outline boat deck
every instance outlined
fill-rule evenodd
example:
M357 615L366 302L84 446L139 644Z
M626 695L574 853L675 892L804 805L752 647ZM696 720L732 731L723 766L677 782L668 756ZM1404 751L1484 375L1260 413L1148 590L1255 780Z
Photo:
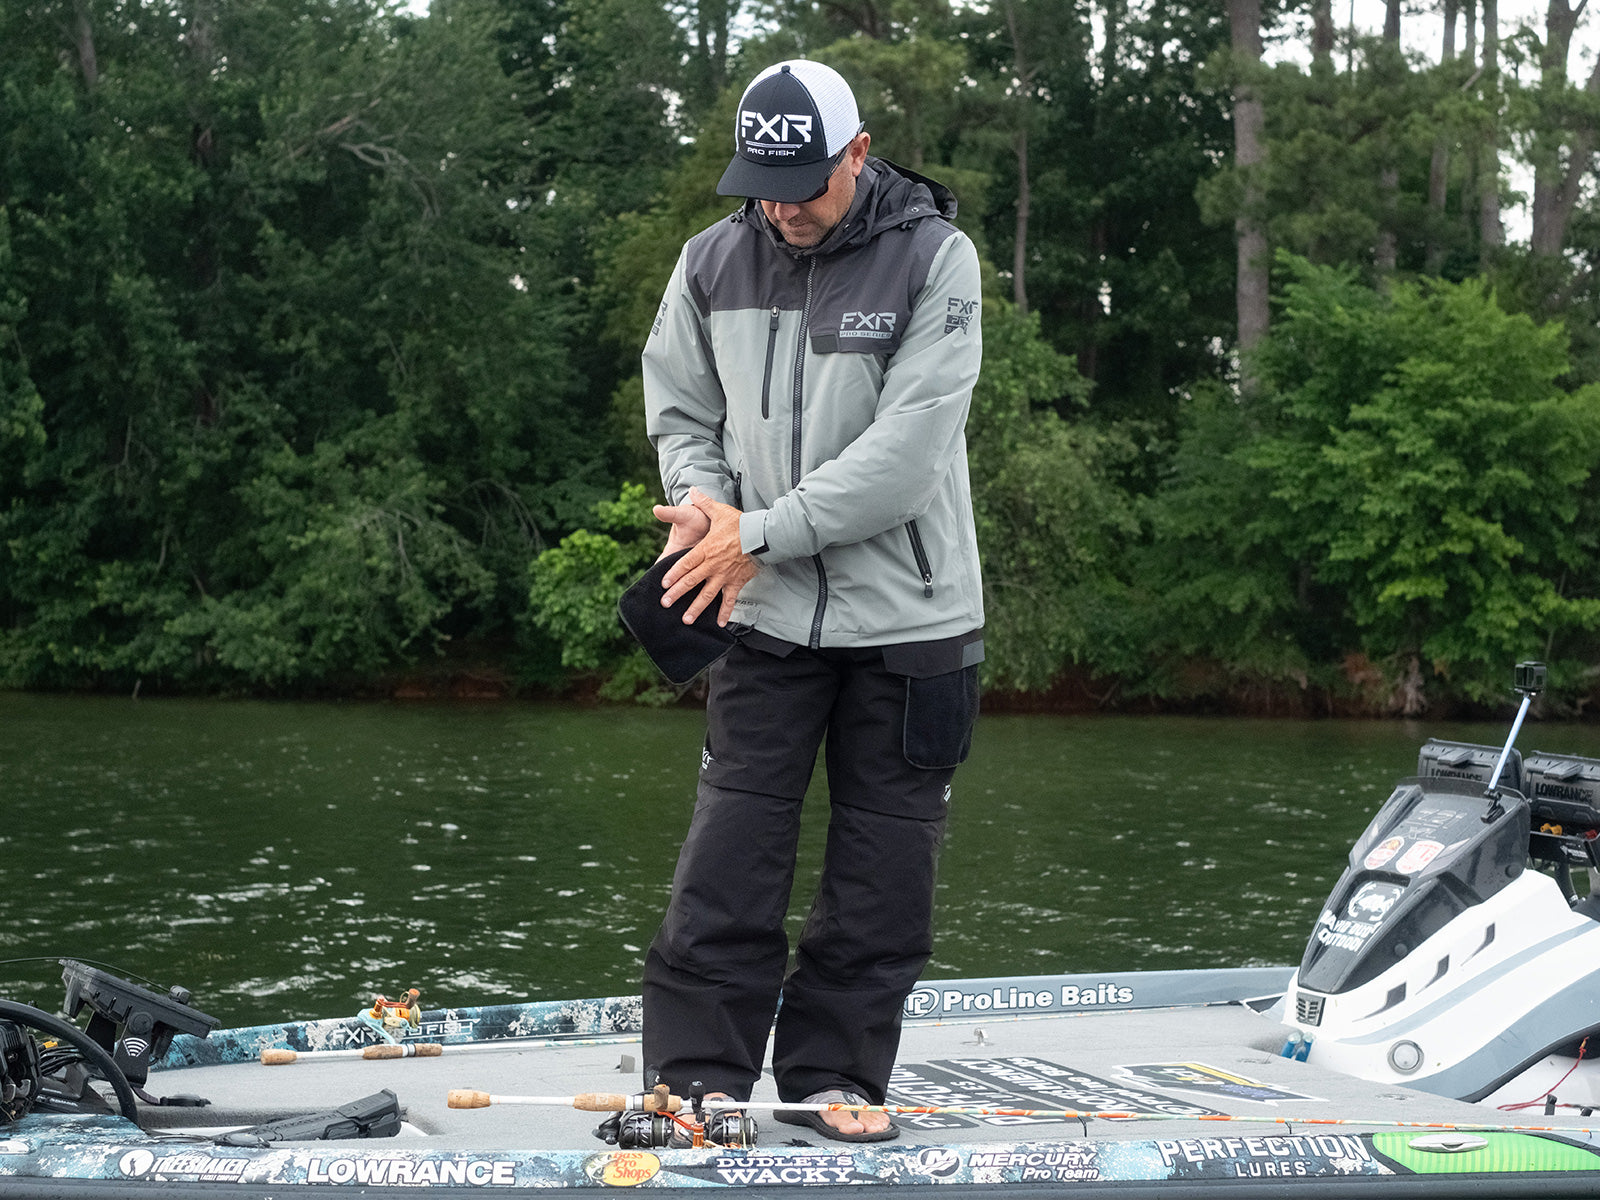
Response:
M1071 1138L1160 1139L1338 1132L1313 1121L1350 1120L1473 1123L1495 1118L1481 1107L1404 1089L1386 1089L1282 1056L1283 1028L1242 1004L1190 1008L950 1021L906 1026L889 1104L910 1106L1161 1113L1160 1120L936 1114L897 1115L902 1142L952 1144ZM604 1115L553 1105L497 1104L477 1109L450 1109L445 1102L451 1089L472 1089L500 1096L560 1097L589 1092L639 1092L638 1042L622 1038L605 1044L447 1046L440 1057L382 1060L302 1058L293 1064L267 1067L257 1062L198 1067L154 1075L150 1085L164 1093L194 1093L212 1101L206 1109L148 1109L149 1124L168 1127L241 1126L326 1109L386 1088L398 1095L410 1127L401 1138L441 1142L455 1149L575 1150L604 1148L592 1132ZM751 1110L760 1127L759 1146L803 1141L819 1146L840 1146L808 1129L773 1121L766 1112ZM770 1076L765 1075L752 1100L777 1102ZM1353 1123L1349 1130L1384 1128Z
M558 1104L450 1108L452 1089L522 1097L640 1091L636 998L425 1013L417 1040L442 1043L439 1056L371 1060L309 1053L358 1046L372 1037L351 1019L218 1031L208 1039L180 1038L146 1087L155 1096L204 1096L207 1107L141 1107L141 1130L117 1117L28 1117L0 1134L0 1194L60 1200L102 1194L232 1198L320 1193L392 1194L402 1188L731 1187L774 1200L798 1187L932 1185L994 1200L1020 1189L1041 1196L1216 1196L1220 1190L1294 1185L1296 1196L1353 1196L1367 1189L1407 1195L1600 1196L1600 1144L1587 1117L1499 1111L1402 1087L1377 1085L1282 1055L1286 1029L1249 999L1281 986L1288 971L1152 973L1103 978L1037 977L931 985L912 998L889 1104L954 1109L1028 1109L1034 1116L949 1112L896 1115L900 1139L872 1144L842 1143L756 1110L758 1144L743 1149L620 1149L594 1136L603 1115ZM397 1096L406 1122L398 1136L232 1147L213 1140L225 1130L335 1109L385 1089ZM259 1053L274 1044L302 1052L293 1064L264 1066ZM752 1099L777 1103L771 1079L765 1076ZM1109 1112L1142 1114L1135 1118L1077 1115Z

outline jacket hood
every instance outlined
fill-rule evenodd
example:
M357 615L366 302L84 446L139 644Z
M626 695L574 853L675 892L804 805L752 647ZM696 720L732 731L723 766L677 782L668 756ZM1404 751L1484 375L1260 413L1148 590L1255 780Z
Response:
M799 257L834 253L866 243L888 228L933 217L953 221L957 211L957 201L950 189L936 181L886 160L869 156L857 181L856 195L845 217L825 241L814 247L796 248L788 246L767 221L759 201L748 198L741 215L756 224L778 245Z

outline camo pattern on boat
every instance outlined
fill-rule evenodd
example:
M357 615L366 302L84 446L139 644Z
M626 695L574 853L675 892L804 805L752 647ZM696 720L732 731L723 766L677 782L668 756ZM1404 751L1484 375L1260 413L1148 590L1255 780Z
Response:
M421 1015L419 1030L408 1032L401 1040L449 1045L510 1039L555 1039L582 1044L582 1039L636 1038L642 1025L642 1000L636 996L426 1010ZM357 1048L381 1043L382 1039L356 1016L348 1018L274 1024L218 1030L203 1039L188 1035L176 1035L166 1055L152 1067L156 1070L254 1061L267 1048L291 1049L297 1052Z
M1281 991L1291 973L1291 968L1229 968L1216 970L1120 973L1097 976L1012 976L920 984L905 1000L904 1018L912 1022L982 1019L1001 1016L1230 1002ZM402 1041L451 1044L509 1039L556 1039L571 1043L586 1038L622 1040L637 1037L642 1026L642 1000L637 996L430 1009L422 1014L420 1031L407 1033ZM306 1021L216 1030L204 1039L185 1034L175 1037L166 1055L152 1066L154 1070L253 1061L268 1047L301 1051L357 1048L380 1043L380 1036L356 1016L345 1019Z
M1317 1133L1114 1141L1072 1140L957 1146L880 1145L648 1151L450 1152L336 1144L312 1147L247 1149L149 1138L120 1118L101 1116L34 1116L0 1132L0 1178L94 1180L167 1186L234 1184L519 1188L586 1187L831 1187L866 1184L903 1185L1214 1181L1411 1175L1414 1171L1380 1150L1381 1135ZM1561 1170L1600 1175L1600 1155L1592 1145L1545 1136L1500 1133L1484 1153L1440 1155L1428 1173L1477 1177L1500 1172Z

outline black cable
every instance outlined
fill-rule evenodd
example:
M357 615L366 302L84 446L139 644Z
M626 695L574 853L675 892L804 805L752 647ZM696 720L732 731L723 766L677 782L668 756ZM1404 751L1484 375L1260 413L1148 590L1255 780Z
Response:
M103 969L123 979L140 983L154 990L165 990L163 985L154 980L136 973L128 971L118 965L77 955L67 954L29 956L6 959L0 959L0 967L28 963L52 963L59 964L64 958Z
M99 1070L116 1095L122 1116L134 1123L138 1124L138 1106L132 1087L109 1053L79 1028L31 1006L11 1001L0 1000L0 1016L41 1031L67 1042L80 1052L86 1060Z

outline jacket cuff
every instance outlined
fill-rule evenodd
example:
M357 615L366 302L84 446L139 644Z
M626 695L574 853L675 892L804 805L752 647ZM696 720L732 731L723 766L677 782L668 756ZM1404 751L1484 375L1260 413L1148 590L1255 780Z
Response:
M759 557L769 550L765 533L767 509L741 513L739 524L740 546L742 552Z

